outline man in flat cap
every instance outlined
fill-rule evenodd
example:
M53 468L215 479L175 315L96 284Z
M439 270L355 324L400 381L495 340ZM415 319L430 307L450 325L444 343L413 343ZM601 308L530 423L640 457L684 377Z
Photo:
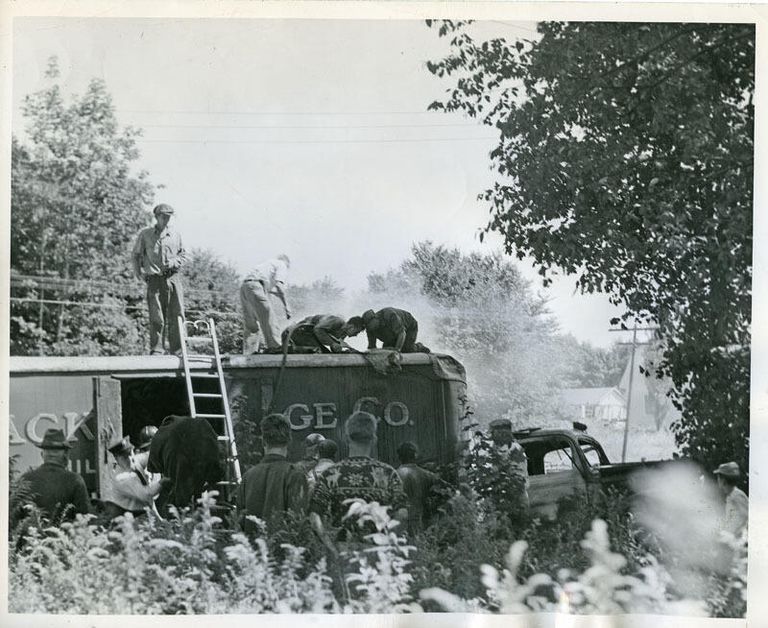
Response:
M277 352L281 349L281 336L275 314L272 309L271 295L277 296L283 304L286 319L290 320L292 315L286 299L285 288L290 262L288 255L280 254L276 258L270 259L256 266L246 277L240 289L240 296L244 326L243 352L245 355L258 352L260 348L259 331L265 343L266 351Z
M80 475L67 469L70 450L72 446L61 429L50 428L45 433L41 443L37 445L41 450L43 464L38 467L23 474L18 482L19 492L32 499L25 503L31 503L38 507L42 514L50 523L57 524L62 520L73 519L76 513L85 514L90 511L90 502L85 482ZM23 513L18 513L20 519ZM11 521L12 527L16 521Z
M748 497L737 485L741 478L741 472L737 462L726 462L713 471L717 479L718 486L725 497L725 514L722 528L737 537L746 529L748 520Z
M499 486L498 490L503 496L502 501L510 508L509 516L514 521L520 521L526 518L529 510L527 457L525 451L515 438L512 423L509 419L502 418L491 421L489 425L490 431L490 438L495 450L493 457L500 467L501 475L508 480L505 486Z
M163 341L167 334L169 353L178 354L181 349L177 318L184 315L184 303L181 277L179 273L186 260L186 255L180 234L169 224L175 210L168 204L158 204L153 211L156 222L154 226L143 229L138 235L133 251L133 264L136 277L146 282L150 332L150 351L152 355L164 354Z

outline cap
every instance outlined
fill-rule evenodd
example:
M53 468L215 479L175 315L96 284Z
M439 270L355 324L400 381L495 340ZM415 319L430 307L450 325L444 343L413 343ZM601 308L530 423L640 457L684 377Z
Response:
M173 215L175 212L174 208L167 204L159 204L154 207L153 212L156 215L160 214Z
M113 443L107 450L116 457L122 455L128 455L132 452L134 448L130 441L130 438L127 436Z
M318 433L311 433L304 439L304 443L305 447L311 447L316 445L325 440L324 436Z
M739 478L741 474L740 468L736 462L731 461L726 463L721 464L718 468L714 470L714 475L722 475L723 477L734 478Z
M505 430L512 431L512 421L508 419L497 419L490 422L489 425L490 429L495 430Z
M42 449L68 449L72 448L72 444L66 439L63 429L49 428L45 433L41 443L37 446Z
M138 443L136 447L139 451L144 451L150 448L152 439L159 429L153 425L145 425L140 432L138 438Z

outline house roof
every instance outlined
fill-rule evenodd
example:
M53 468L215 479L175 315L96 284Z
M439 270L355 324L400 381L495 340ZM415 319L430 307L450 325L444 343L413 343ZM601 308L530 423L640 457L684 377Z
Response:
M593 405L599 405L605 402L612 396L617 400L623 400L623 394L616 387L605 387L601 388L577 388L563 389L560 396L562 401L567 405L582 405L586 404Z

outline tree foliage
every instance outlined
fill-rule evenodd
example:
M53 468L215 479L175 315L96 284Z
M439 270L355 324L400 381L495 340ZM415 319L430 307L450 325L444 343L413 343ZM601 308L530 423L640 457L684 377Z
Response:
M443 102L432 103L433 110L462 111L498 129L499 140L490 160L498 175L494 186L480 196L489 203L491 216L487 229L504 235L507 252L534 258L546 285L556 271L574 275L580 291L608 293L614 303L626 307L625 320L656 325L666 347L657 368L675 383L674 399L684 412L675 432L684 452L711 466L729 459L748 464L749 372L753 160L754 26L745 24L551 23L539 23L537 39L529 41L474 41L466 24L441 22L439 36L450 36L451 54L427 67L438 77L451 77L454 85Z
M103 81L93 80L83 94L66 103L55 80L58 74L55 63L50 63L48 75L52 85L25 98L22 111L27 121L25 141L14 137L12 151L11 272L24 277L38 276L38 282L14 282L18 297L81 302L105 302L106 308L60 306L14 301L12 307L12 353L25 353L42 348L45 353L94 353L133 352L141 346L137 334L124 332L131 319L131 299L115 290L95 285L92 280L125 283L131 275L130 250L135 233L146 224L154 192L145 172L132 172L138 153L135 142L137 129L119 129L110 96Z
M458 249L435 245L429 241L413 244L411 256L396 269L369 275L369 307L392 305L409 309L419 321L419 338L434 350L448 352L463 362L467 368L469 387L477 417L484 423L505 414L521 424L538 423L551 417L561 378L560 366L554 352L553 337L556 327L547 310L545 300L534 293L514 265L498 254L463 253Z

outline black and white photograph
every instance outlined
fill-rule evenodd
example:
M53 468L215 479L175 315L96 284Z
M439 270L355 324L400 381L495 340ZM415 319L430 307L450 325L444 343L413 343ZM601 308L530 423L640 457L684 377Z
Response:
M488 12L415 3L384 17L387 3L361 3L354 10L258 11L257 3L202 3L199 16L172 4L157 14L132 14L123 2L97 13L9 12L3 17L8 66L5 73L7 230L3 266L8 418L6 549L7 618L39 625L52 615L193 616L419 614L428 620L461 614L549 617L558 627L579 616L645 617L648 624L730 618L753 624L757 496L766 494L749 441L766 379L755 380L766 335L753 320L753 266L764 263L752 238L765 223L755 210L757 18L748 11L714 12L693 4L659 18L641 13L516 10L514 3Z

